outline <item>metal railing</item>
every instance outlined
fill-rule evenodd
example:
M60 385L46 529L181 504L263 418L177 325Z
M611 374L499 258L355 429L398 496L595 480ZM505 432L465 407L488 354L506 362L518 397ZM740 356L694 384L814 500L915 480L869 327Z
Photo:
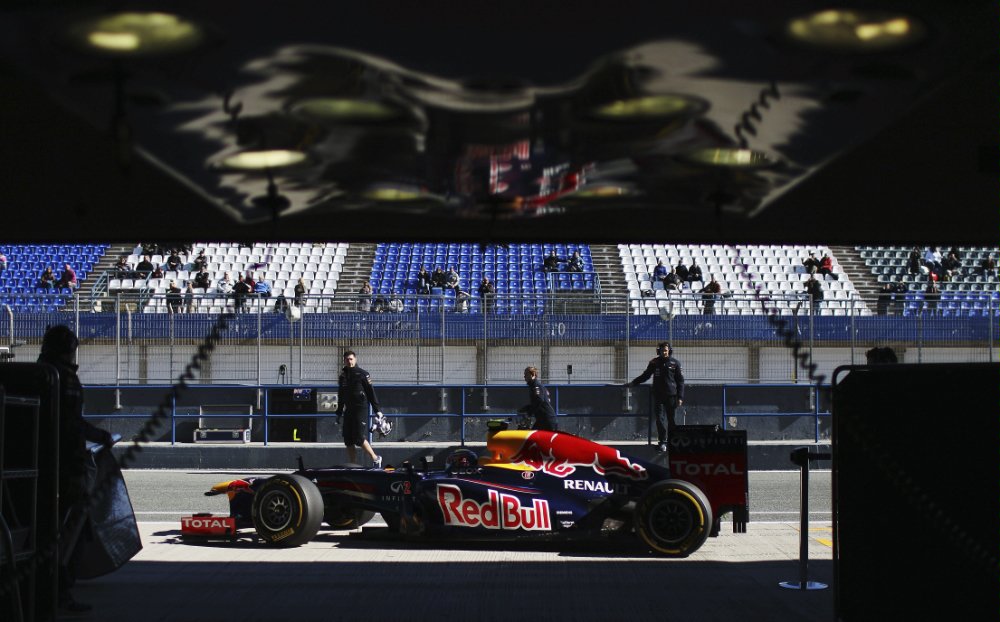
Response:
M801 295L732 295L709 302L699 294L667 294L632 299L574 293L499 295L492 301L473 296L466 305L456 304L455 296L387 296L383 305L368 300L361 308L359 296L305 296L297 303L286 299L287 312L276 297L248 296L224 331L212 359L196 382L266 384L283 365L289 382L329 381L337 375L340 351L358 350L364 365L380 381L422 384L518 384L525 366L535 365L549 382L616 382L636 376L651 356L656 341L672 341L690 379L702 382L810 382L788 351L795 344L828 371L841 364L862 364L865 351L875 346L893 346L904 362L976 362L997 360L997 303L992 292L979 293L975 300L940 302L936 311L910 298L881 310L876 299L829 299L817 306ZM7 322L0 322L0 343L10 343L18 360L34 360L47 325L69 324L82 338L78 358L84 382L95 384L155 384L173 381L221 313L238 310L233 296L195 294L171 298L156 293L147 300L122 294L99 312L78 292L69 304L52 313L8 304Z

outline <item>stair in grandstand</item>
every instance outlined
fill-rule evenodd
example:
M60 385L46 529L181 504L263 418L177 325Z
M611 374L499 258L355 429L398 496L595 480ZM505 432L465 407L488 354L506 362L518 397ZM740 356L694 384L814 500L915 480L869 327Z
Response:
M877 298L879 285L870 269L861 257L859 252L852 246L830 246L831 256L836 258L870 311L874 312L873 301Z
M617 245L600 245L592 244L590 247L593 266L598 275L598 281L600 285L600 293L603 299L604 308L600 312L617 314L625 313L628 307L628 288L624 275Z
M374 259L376 244L372 243L357 243L353 242L349 245L337 289L337 298L331 303L330 312L349 312L357 310L357 300L352 295L357 293L365 281L370 278Z
M119 256L130 254L136 243L126 243L114 242L96 264L91 274L80 286L81 300L80 298L81 312L110 312L115 310L116 297L109 294L107 286Z

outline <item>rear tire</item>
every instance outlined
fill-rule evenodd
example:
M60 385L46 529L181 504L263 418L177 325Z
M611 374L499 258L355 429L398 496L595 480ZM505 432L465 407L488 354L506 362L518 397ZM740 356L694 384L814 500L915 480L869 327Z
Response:
M281 474L268 479L255 494L252 509L253 522L259 536L270 545L287 548L299 546L308 542L317 534L323 517L323 502L321 494L315 484L303 476L292 474Z
M636 507L634 515L637 533L644 542L661 555L678 558L686 557L700 548L708 536L713 524L713 519L711 507L704 493L695 485L679 480L665 480L654 485L643 494Z

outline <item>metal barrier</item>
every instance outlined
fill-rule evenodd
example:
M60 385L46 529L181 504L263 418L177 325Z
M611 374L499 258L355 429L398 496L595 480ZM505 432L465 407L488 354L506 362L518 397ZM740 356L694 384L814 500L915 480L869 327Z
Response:
M838 365L863 363L865 351L874 346L893 346L903 362L982 362L995 360L997 306L989 294L965 315L944 316L919 310L907 315L873 315L874 300L827 300L816 314L799 295L760 297L731 295L716 304L711 314L705 314L700 294L665 294L665 298L626 299L576 292L572 294L529 294L498 296L490 303L473 296L466 311L456 310L454 295L389 297L382 311L357 311L358 296L304 296L298 313L275 313L276 298L250 297L248 306L230 324L200 382L217 383L319 382L333 380L339 367L339 352L351 348L362 354L366 367L384 382L445 385L451 383L518 383L525 365L538 366L547 382L620 382L636 375L651 356L654 343L667 339L675 345L689 379L702 382L805 382L786 347L789 334L830 371ZM9 343L18 360L35 360L44 329L51 324L70 324L82 339L78 357L83 381L90 384L159 384L171 382L220 312L235 310L232 297L196 294L180 303L182 311L192 307L196 313L172 313L164 295L154 294L144 306L140 297L121 296L98 312L77 294L71 304L50 312L9 310L7 322L0 322L0 343Z
M723 394L722 430L728 429L730 422L730 417L812 417L814 421L814 440L818 443L821 439L821 418L830 417L832 413L828 410L820 411L820 396L815 385L796 385L792 388L788 385L772 384L728 384L722 386ZM734 389L739 389L755 391L760 390L779 389L788 390L789 388L807 392L810 409L805 411L775 412L759 412L743 410L733 410L729 400ZM828 391L830 386L821 387Z

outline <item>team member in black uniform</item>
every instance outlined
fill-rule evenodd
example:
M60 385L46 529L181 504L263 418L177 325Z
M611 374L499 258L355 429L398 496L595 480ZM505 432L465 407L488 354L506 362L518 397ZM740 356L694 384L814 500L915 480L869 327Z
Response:
M41 352L36 362L52 365L59 373L59 491L58 508L61 524L68 526L77 524L82 509L88 500L87 481L87 441L96 442L111 448L114 442L110 433L94 426L83 418L84 405L82 387L77 372L78 366L72 362L78 346L78 340L74 332L66 326L58 325L48 329L43 337ZM75 539L64 533L60 543L60 558L58 606L62 612L81 613L91 610L90 605L75 601L70 590L74 583L75 550L64 550L75 545Z
M356 447L360 446L368 453L376 468L381 468L383 457L376 455L365 435L370 405L376 412L376 416L382 415L368 372L357 366L357 357L354 351L347 351L344 355L344 366L339 377L337 421L343 424L342 432L349 462L356 461Z
M657 347L657 357L652 359L643 373L625 386L637 386L653 376L653 385L654 405L659 446L659 450L664 453L667 449L667 432L676 427L675 416L677 407L683 404L684 390L684 379L679 361L672 357L672 348L668 342L661 342Z
M528 413L533 416L535 429L553 431L558 430L555 419L556 414L549 398L548 392L538 378L538 370L534 367L527 367L524 371L524 378L528 386L530 403L527 407Z

